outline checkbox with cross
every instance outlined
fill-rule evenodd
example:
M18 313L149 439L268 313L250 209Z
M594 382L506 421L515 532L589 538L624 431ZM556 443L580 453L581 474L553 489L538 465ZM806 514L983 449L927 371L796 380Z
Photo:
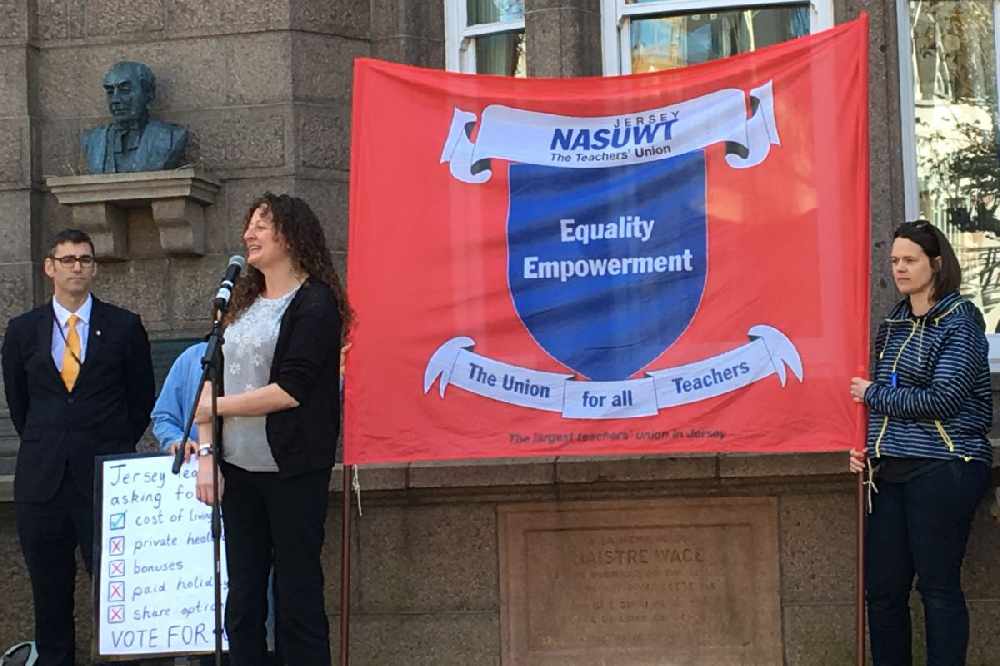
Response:
M109 539L109 551L111 555L124 555L125 545L125 536L116 536Z
M108 623L114 624L115 623L123 623L125 620L125 609L124 605L117 605L108 607Z

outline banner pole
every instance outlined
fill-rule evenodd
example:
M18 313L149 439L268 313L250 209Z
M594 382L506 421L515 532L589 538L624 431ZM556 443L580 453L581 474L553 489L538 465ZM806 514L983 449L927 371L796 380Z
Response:
M350 594L350 548L351 526L351 484L350 474L352 467L344 463L343 468L342 491L342 541L341 564L341 587L340 604L341 608L340 625L340 666L349 666Z
M856 583L856 666L865 666L866 657L865 642L865 589L864 584L865 572L864 559L865 555L864 536L865 506L865 495L864 472L856 474L856 516L857 520L856 535L856 570L857 574Z

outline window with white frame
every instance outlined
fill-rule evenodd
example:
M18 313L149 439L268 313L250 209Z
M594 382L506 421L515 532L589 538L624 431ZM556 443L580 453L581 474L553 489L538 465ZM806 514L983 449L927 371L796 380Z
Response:
M454 71L524 77L526 73L525 63L524 0L444 0L446 24L446 68Z
M750 51L833 26L832 0L647 0L602 0L602 49L605 75L637 73L689 65Z
M954 248L964 273L960 290L980 307L987 319L987 331L993 334L1000 322L1000 146L996 137L1000 111L998 104L998 42L1000 38L1000 2L993 0L897 0L897 23L899 27L900 85L906 215L908 221L926 218L944 231Z

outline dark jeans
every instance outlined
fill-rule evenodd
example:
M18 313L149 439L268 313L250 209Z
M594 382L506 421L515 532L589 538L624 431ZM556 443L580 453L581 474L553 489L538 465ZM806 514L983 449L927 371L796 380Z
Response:
M224 462L222 468L225 479L223 506L229 586L226 607L226 626L232 662L241 666L261 666L267 663L265 633L268 577L273 561L276 603L276 641L282 662L291 666L330 666L329 630L324 601L324 587L321 557L328 501L329 469L309 473L283 480L275 473L248 472Z
M866 558L866 585L872 654L874 666L911 666L911 624L908 601L915 574L924 606L928 666L960 666L965 664L969 633L969 618L961 583L961 567L975 510L988 486L990 471L986 464L957 460L902 483L881 483L873 497L873 510L867 523Z
M93 570L93 501L81 493L67 471L55 496L47 502L18 502L15 507L18 536L29 573L33 593L36 647L39 653L38 666L73 666L75 651L74 598L77 565L74 553L79 546L88 574Z

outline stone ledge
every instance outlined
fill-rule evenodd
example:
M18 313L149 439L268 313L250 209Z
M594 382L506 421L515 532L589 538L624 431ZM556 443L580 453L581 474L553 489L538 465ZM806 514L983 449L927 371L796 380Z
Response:
M557 458L549 457L538 458L516 458L469 461L458 466L444 462L431 462L413 463L408 466L407 488L437 488L534 485L547 485L553 483L556 477L554 466Z
M558 483L623 482L713 478L717 476L716 455L673 455L651 455L591 458L558 458L556 466Z
M673 454L612 457L575 457L498 459L478 461L441 461L430 463L366 465L359 468L362 491L476 487L491 486L542 486L555 484L578 485L600 482L638 482L712 479L729 480L849 475L846 452L820 452L815 453L735 454ZM1000 438L993 438L994 467L1000 468ZM336 486L340 488L338 464Z
M629 457L580 457L495 459L474 461L442 461L427 463L365 465L358 468L362 492L417 489L527 486L578 485L599 482L636 482L717 479L725 480L844 475L848 475L846 452L763 454L652 455ZM13 475L0 475L0 503L13 501ZM329 488L332 495L342 492L342 465L337 463L332 472ZM994 450L994 468L1000 468L1000 438L991 438Z
M422 490L487 487L494 486L582 486L586 484L613 482L618 483L722 479L727 480L778 477L803 477L848 474L846 452L809 454L673 454L606 457L577 457L496 459L477 461L439 461L428 463L369 465L359 467L361 491ZM340 491L340 465L332 484Z
M110 201L148 201L165 198L188 197L205 204L213 204L221 184L194 167L183 167L173 170L70 176L49 176L45 178L47 186L57 197L60 203L69 205Z
M404 490L407 486L407 466L387 464L377 464L362 467L358 469L358 478L363 492L373 490ZM335 468L337 490L341 490L341 464Z
M76 176L49 176L45 178L47 186L61 204L71 207L73 224L91 234L98 260L128 260L127 233L128 209L149 208L159 232L161 246L169 256L201 256L205 254L205 206L214 205L221 184L192 166L173 170Z
M783 476L805 476L839 474L847 471L848 457L847 452L830 452L824 453L769 454L720 454L719 459L719 478L749 478Z

